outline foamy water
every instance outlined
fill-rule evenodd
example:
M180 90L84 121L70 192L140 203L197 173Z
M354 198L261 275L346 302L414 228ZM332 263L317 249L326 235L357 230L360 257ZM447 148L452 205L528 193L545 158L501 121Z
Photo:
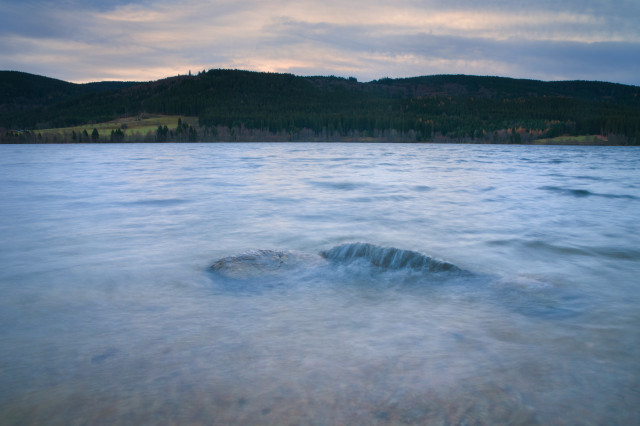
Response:
M197 144L0 146L0 424L637 424L640 420L640 330L640 224L640 152L637 148L312 143L308 144Z

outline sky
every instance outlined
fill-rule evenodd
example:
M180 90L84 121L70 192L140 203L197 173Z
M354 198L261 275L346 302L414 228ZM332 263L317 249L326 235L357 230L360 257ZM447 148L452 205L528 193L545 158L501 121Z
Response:
M2 0L0 4L0 69L22 71L74 82L114 80L147 81L214 68L224 68L312 75L332 75L356 78L360 81L439 74L489 75L546 80L595 80L640 85L640 0L298 0L294 1L244 0Z

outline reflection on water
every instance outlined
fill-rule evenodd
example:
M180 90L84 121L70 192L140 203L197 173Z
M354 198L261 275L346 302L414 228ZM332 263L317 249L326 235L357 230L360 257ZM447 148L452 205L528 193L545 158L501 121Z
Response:
M640 150L602 147L520 147L421 145L265 144L0 146L0 376L0 424L637 424L640 420L638 273L640 183L637 171Z

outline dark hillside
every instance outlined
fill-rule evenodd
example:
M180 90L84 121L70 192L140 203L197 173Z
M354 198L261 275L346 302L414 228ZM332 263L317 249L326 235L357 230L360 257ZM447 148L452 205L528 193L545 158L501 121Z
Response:
M583 100L596 101L616 100L625 104L640 107L640 87L612 83L589 81L563 81L545 82L536 80L520 79L515 79L503 77L459 75L435 75L400 79L383 79L367 83L390 93L407 97L430 96L467 96L488 98L492 99L499 98L559 97L569 97Z
M0 71L0 117L19 112L45 107L92 93L101 93L119 90L139 83L133 82L99 82L83 84L75 84L51 78L15 71Z
M299 77L294 75L230 70L212 70L192 76L179 76L147 83L97 83L77 85L43 77L6 73L0 74L1 97L0 126L17 129L32 129L73 126L147 113L199 117L199 133L215 139L218 129L225 129L239 141L249 138L247 130L265 134L283 135L292 140L315 138L335 140L345 139L444 140L523 143L544 137L589 135L616 136L619 143L637 143L640 139L640 87L609 83L580 81L552 82L506 78L457 75L440 75L398 79L387 78L366 83L357 82L355 78L325 77Z

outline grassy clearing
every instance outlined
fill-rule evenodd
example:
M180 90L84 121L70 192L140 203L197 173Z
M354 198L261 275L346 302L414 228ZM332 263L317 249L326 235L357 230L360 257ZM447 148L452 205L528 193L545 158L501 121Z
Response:
M131 137L138 134L141 139L150 134L154 136L158 126L167 126L171 131L177 127L179 119L194 127L198 125L198 117L192 117L143 114L135 117L124 117L108 122L91 124L87 124L79 126L38 130L36 133L40 133L44 136L70 135L74 132L79 135L85 130L90 136L94 128L98 130L99 134L104 137L109 135L112 130L121 129L127 136Z
M533 144L540 145L606 145L608 142L608 138L600 135L585 135L581 136L561 136L553 138L545 139L540 139L533 142Z

